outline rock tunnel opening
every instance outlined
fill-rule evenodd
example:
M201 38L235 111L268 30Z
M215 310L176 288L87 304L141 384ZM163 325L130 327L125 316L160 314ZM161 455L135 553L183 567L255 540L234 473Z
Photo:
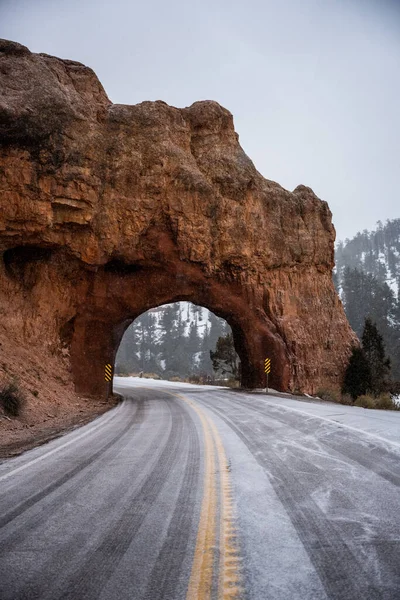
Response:
M107 388L104 374L105 364L114 364L123 335L130 324L147 311L169 304L184 302L203 307L228 323L231 329L235 348L241 363L240 384L246 388L257 388L265 386L264 359L270 356L273 367L270 380L271 387L280 390L288 390L290 386L290 359L285 342L276 326L264 310L260 310L253 298L235 281L221 281L218 276L205 274L200 266L177 259L168 263L148 265L140 268L113 264L91 272L89 283L85 284L85 296L74 316L70 314L68 319L74 318L72 327L67 327L71 339L69 346L73 379L77 393L90 396L105 396ZM60 323L60 331L65 339L64 323Z
M241 361L235 349L232 330L226 320L217 316L206 308L189 302L177 302L150 309L131 322L123 334L115 359L115 374L122 376L142 376L146 378L187 381L194 383L217 383L236 386L240 384Z
M68 316L64 323L59 320L59 336L70 339L69 348L73 379L76 391L83 395L98 397L107 395L104 371L106 363L114 366L118 349L125 331L133 321L148 311L169 304L184 302L203 307L228 323L231 329L235 348L241 363L240 385L245 388L260 388L265 386L264 359L269 356L272 364L270 384L276 390L289 391L291 383L290 352L278 324L274 322L266 309L262 308L263 299L255 296L236 278L224 279L219 273L207 273L200 264L182 260L176 249L160 232L152 260L122 264L113 256L113 264L108 263L99 268L87 271L82 279L84 288L82 300ZM73 319L73 326L68 326L67 337L65 330L67 320ZM163 252L156 250L161 244Z

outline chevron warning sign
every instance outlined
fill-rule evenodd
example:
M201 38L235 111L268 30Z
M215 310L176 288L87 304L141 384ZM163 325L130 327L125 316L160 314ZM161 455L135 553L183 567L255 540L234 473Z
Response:
M265 373L270 373L271 367L271 360L268 358L266 358L264 362L265 369Z
M106 364L105 367L105 381L107 382L111 382L112 380L113 372L112 365L110 364Z

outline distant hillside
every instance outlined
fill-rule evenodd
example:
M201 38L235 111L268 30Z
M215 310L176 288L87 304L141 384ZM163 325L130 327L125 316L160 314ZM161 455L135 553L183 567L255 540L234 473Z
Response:
M352 238L338 243L335 254L336 262L336 268L339 282L343 281L343 272L346 267L353 268L373 276L380 283L387 283L398 299L400 287L400 219L387 220L385 226L381 222L377 222L377 229L370 232L366 230Z
M366 230L356 235L353 239L338 243L335 254L336 262L336 269L334 275L335 284L341 296L347 316L352 327L360 338L365 317L370 316L376 323L384 339L387 351L392 363L392 377L400 380L400 219L394 219L383 224L378 222L376 230L370 232Z

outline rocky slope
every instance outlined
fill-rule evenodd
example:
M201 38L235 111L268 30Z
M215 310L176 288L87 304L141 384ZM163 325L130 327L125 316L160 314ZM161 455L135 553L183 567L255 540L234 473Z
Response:
M78 63L32 52L14 42L0 41L0 315L0 327L9 340L37 356L71 363L71 376L79 393L93 395L105 394L104 363L113 361L121 335L130 321L148 308L183 299L206 307L230 323L242 362L244 386L262 385L264 356L272 357L271 386L313 393L320 385L338 386L354 339L332 282L334 230L328 205L317 198L310 188L301 185L291 192L262 177L241 148L230 113L213 101L197 102L188 108L178 109L159 101L129 106L112 104L93 71Z

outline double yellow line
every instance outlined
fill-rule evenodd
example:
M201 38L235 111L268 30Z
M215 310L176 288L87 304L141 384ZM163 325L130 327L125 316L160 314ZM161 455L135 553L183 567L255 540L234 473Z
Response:
M181 400L190 406L198 416L203 429L204 439L204 481L202 502L195 549L190 578L186 596L186 600L238 600L243 597L243 589L241 585L241 565L235 525L232 490L228 463L222 441L214 423L205 411L197 404L182 394L174 393L163 389L162 392ZM140 387L142 388L154 391L154 388Z
M189 405L198 415L203 428L204 438L204 483L203 496L196 545L186 600L209 600L213 597L219 600L232 600L241 598L243 594L241 583L241 567L236 533L231 486L228 463L222 441L213 421L209 417L198 405L183 395L177 394L170 394L179 398ZM218 578L217 589L213 591L214 573L217 569Z

